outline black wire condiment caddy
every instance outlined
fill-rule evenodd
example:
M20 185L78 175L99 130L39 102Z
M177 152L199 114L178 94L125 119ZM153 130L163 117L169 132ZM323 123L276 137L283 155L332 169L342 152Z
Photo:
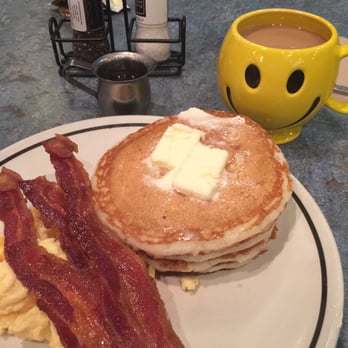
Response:
M135 51L135 45L137 42L160 43L165 43L170 45L170 55L168 59L157 64L156 69L152 72L150 76L177 76L182 73L182 69L185 64L186 44L186 16L180 18L172 17L168 17L168 24L171 30L169 39L151 39L153 38L140 39L135 37L136 21L135 17L129 18L128 13L129 8L126 0L122 0L122 10L124 22L126 44L128 51ZM51 16L48 21L49 33L55 60L61 75L65 64L71 59L76 58L72 49L72 45L77 44L95 45L96 47L102 42L107 41L109 45L109 52L115 52L115 43L116 39L114 33L110 0L106 0L104 12L105 30L102 36L97 38L77 38L73 37L70 25L70 19L62 16ZM93 73L85 70L76 68L77 69L69 69L69 75L76 77L94 77Z

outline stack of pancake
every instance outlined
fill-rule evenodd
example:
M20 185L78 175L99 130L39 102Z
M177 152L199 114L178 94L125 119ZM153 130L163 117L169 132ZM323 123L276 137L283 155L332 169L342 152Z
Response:
M166 117L141 129L130 135L103 155L96 168L93 179L93 188L95 196L97 213L103 222L126 243L139 253L145 261L159 271L170 272L209 272L241 266L268 249L270 241L275 237L277 220L283 211L291 195L291 180L287 162L280 150L269 137L266 131L249 118L220 111L203 111L194 107L177 115ZM176 124L181 124L200 131L203 135L200 142L206 146L227 151L228 157L220 176L214 195L207 199L201 199L189 194L184 194L168 186L157 184L169 171L152 161L151 156L167 129Z

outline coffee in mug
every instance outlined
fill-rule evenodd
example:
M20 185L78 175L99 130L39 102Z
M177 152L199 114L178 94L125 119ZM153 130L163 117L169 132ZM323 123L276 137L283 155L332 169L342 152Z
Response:
M287 25L273 25L262 25L249 28L242 32L241 35L246 39L255 43L263 46L284 49L300 49L312 47L322 44L325 42L324 38L317 34L299 27Z

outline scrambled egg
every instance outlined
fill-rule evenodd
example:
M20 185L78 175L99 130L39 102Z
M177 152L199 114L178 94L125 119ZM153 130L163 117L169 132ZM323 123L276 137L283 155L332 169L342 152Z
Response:
M5 260L4 251L4 236L2 231L3 227L0 221L0 335L15 335L25 340L42 341L48 341L51 348L63 348L55 328L53 324L44 312L41 311L35 304L35 299L16 277L12 270ZM38 214L34 209L33 213L38 233L38 243L42 246L49 252L66 259L65 253L61 250L59 242L54 236L54 230L50 230L46 229L38 218Z
M181 288L182 290L186 291L195 292L197 289L199 285L199 281L198 278L184 276L180 278Z

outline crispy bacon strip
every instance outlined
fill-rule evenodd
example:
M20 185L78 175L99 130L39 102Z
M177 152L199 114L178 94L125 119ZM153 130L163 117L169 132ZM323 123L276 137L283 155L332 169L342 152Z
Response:
M65 199L61 200L55 199L64 194L61 189L56 183L50 182L45 177L39 177L35 179L23 181L20 185L26 196L39 211L44 222L47 227L52 227L59 228L60 232L60 238L68 242L62 243L62 247L69 259L80 268L82 264L88 271L92 279L99 284L103 293L103 301L101 301L100 308L109 325L115 336L120 335L120 342L125 342L121 347L143 347L141 341L135 333L135 329L127 316L127 312L120 310L122 307L119 296L119 281L118 274L113 274L113 270L111 262L100 255L100 250L96 250L94 255L96 259L94 263L89 262L88 258L83 251L80 244L87 243L89 248L94 248L93 241L82 238L82 235L76 236L70 233L69 223L65 209ZM96 262L112 280L109 283L104 279L102 274L95 266ZM61 205L61 210L57 205ZM76 224L75 219L72 224Z
M105 281L109 289L113 287L115 274L119 276L120 294L120 301L123 305L122 309L126 312L145 347L156 347L160 348L183 347L167 318L165 309L154 280L148 276L144 262L129 248L124 245L120 240L110 237L110 232L99 220L94 209L94 202L89 177L82 164L74 156L73 152L77 149L70 140L61 136L56 137L43 143L45 149L50 155L51 162L55 168L57 182L67 196L66 205L67 218L69 222L70 232L75 238L79 238L81 248L90 262L90 267L97 270ZM103 267L104 263L112 263L112 271Z
M34 179L20 182L20 187L25 195L40 212L44 223L47 228L56 228L59 234L59 238L62 248L67 255L69 260L76 265L82 268L87 266L86 261L79 247L77 239L73 238L67 233L59 232L67 229L65 206L65 195L59 186L54 182L49 182L44 176L40 176Z
M27 197L40 212L44 223L48 227L60 228L60 237L70 242L61 245L71 262L77 262L78 267L84 264L94 282L98 283L102 290L104 300L101 301L100 308L109 325L111 330L115 330L114 335L119 335L123 347L147 347L142 343L142 339L136 335L136 329L128 316L127 311L122 310L123 304L120 300L120 287L118 274L114 272L113 266L109 258L105 258L103 250L96 248L93 241L82 233L79 235L75 235L70 232L69 220L67 218L68 215L65 210L65 200L60 201L55 199L59 194L64 194L56 183L50 182L45 177L39 177L35 179L23 181L20 185L23 191ZM82 245L90 250L94 250L93 255L95 259L91 262L88 256L84 251ZM79 224L75 219L70 222L73 225ZM57 206L58 201L64 209L58 209ZM107 281L103 276L111 278ZM78 256L76 261L75 255Z
M46 312L55 325L64 347L123 347L108 329L100 308L101 304L100 289L88 273L77 268L72 264L56 257L37 245L33 217L27 207L26 202L18 186L21 179L17 174L4 167L0 175L0 219L5 223L5 258L23 284L35 294L38 307Z
M166 316L165 309L153 279L148 276L143 261L117 238L110 236L110 232L99 221L93 207L94 202L89 177L83 166L74 156L73 152L77 151L77 145L65 137L59 135L43 144L55 168L58 185L50 182L42 177L28 181L23 181L13 173L5 169L0 175L0 218L5 220L5 250L10 264L24 284L36 294L40 308L46 311L56 326L63 343L67 347L127 347L138 348L145 347L170 348L183 347ZM45 252L36 245L32 223L28 224L30 217L24 200L18 188L19 183L26 195L40 211L46 226L60 229L60 238L62 246L68 257L69 263L61 261ZM50 261L49 268L42 262L38 265L29 261L32 254L36 255L39 249ZM78 330L80 327L87 328L89 324L95 340L91 341L89 335ZM74 279L77 290L67 289L63 286L69 284L70 277ZM11 196L13 203L12 213L8 215L7 202ZM90 308L84 296L86 291L92 299ZM13 224L11 217L13 212L20 224ZM60 273L54 272L55 278L50 271L58 267ZM25 263L31 264L27 271L23 272ZM43 279L47 282L39 286L34 285ZM56 310L55 303L63 305ZM18 259L18 252L24 256ZM56 293L58 288L60 297ZM98 326L95 331L93 325ZM68 317L63 316L68 313Z

